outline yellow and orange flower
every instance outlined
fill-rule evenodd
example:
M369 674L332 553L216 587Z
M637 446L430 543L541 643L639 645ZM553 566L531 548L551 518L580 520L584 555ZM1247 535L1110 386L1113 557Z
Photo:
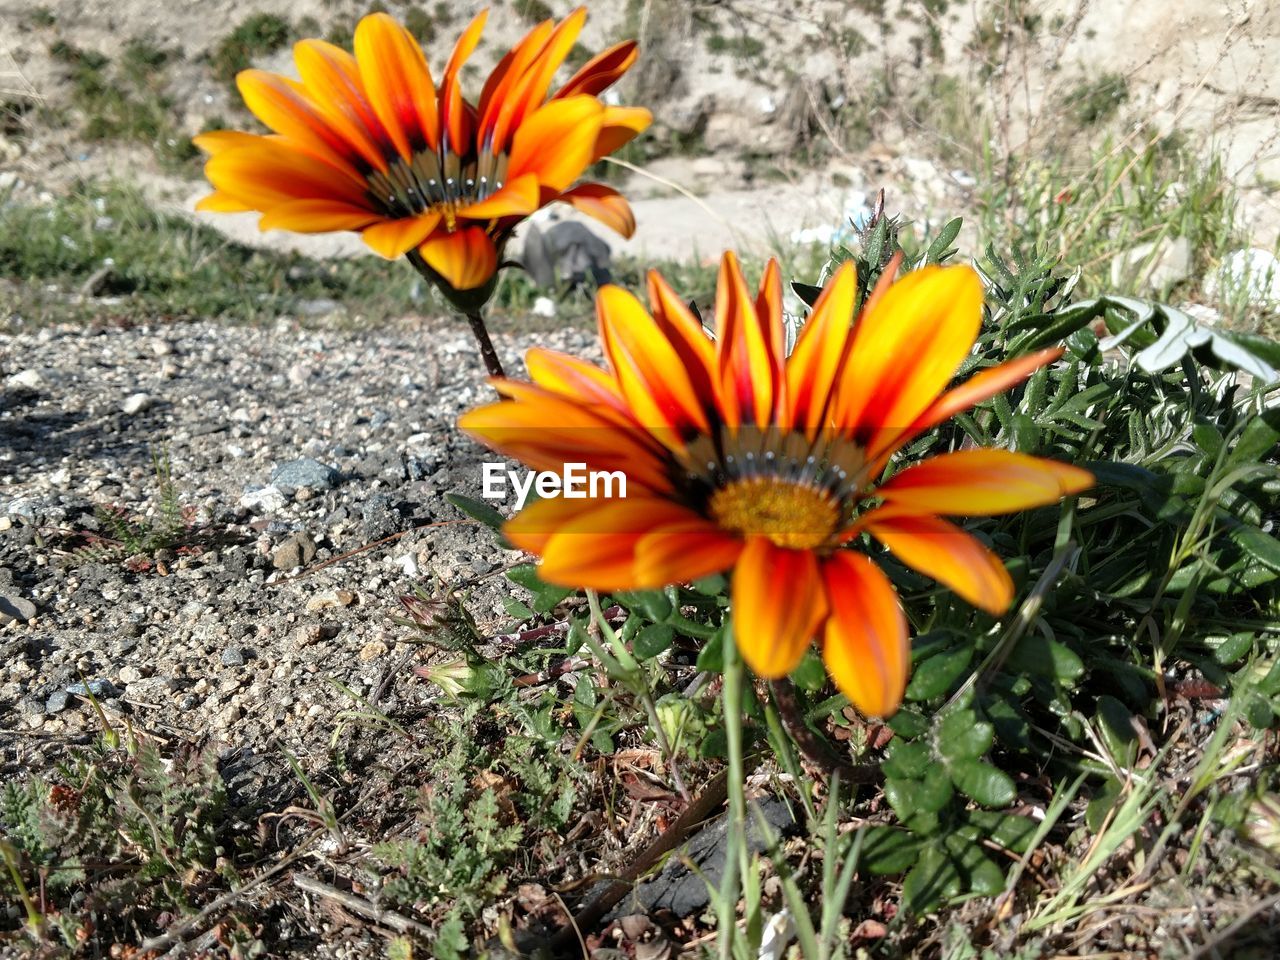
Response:
M459 37L437 89L420 46L406 29L384 12L365 16L355 29L353 54L315 38L302 40L293 49L300 82L260 70L241 71L236 82L248 108L273 134L214 131L194 139L210 156L204 171L216 190L196 207L212 211L261 211L260 228L312 233L354 229L375 252L392 259L416 250L429 269L455 291L477 290L494 280L504 244L520 221L551 201L564 200L628 237L634 231L634 217L624 197L600 183L573 184L589 166L646 129L652 117L646 109L607 106L596 97L630 67L637 57L635 42L620 43L594 57L548 99L553 78L576 42L587 14L581 7L559 23L549 20L536 26L495 66L474 105L462 96L459 72L476 47L488 12L480 12Z
M968 267L927 267L878 286L854 323L856 283L853 265L845 264L827 284L789 357L784 352L781 279L777 263L770 261L756 296L750 295L734 255L725 254L718 279L714 340L656 271L649 275L650 310L617 286L600 289L597 305L607 371L563 354L535 348L526 357L532 384L498 379L497 390L510 400L470 410L459 423L467 433L538 470L562 470L566 462L582 462L588 470L626 472L626 498L543 499L523 510L503 528L511 543L541 557L540 575L550 583L603 590L655 588L729 570L736 641L748 665L763 678L780 678L795 668L811 639L819 636L826 667L839 688L868 716L887 716L901 704L909 667L908 628L895 590L878 565L849 545L865 531L903 561L993 615L1006 611L1013 599L1013 582L998 557L945 516L999 514L1052 503L1092 485L1092 475L1073 466L997 449L962 450L925 459L878 483L892 455L924 430L1021 381L1061 352L1045 350L983 371L958 387L945 389L979 333L983 294L978 276Z

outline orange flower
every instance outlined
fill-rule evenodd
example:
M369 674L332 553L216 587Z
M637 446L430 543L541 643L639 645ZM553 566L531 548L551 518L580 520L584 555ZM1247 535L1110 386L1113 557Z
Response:
M811 639L819 635L826 667L839 688L868 716L889 716L901 702L909 667L908 629L896 594L888 578L870 558L847 545L866 531L906 564L950 587L969 602L998 615L1013 602L1013 584L1001 561L974 537L938 515L992 515L1048 504L1091 486L1092 475L1073 466L992 448L942 454L901 470L877 485L892 454L924 430L1021 381L1062 352L1048 349L992 368L949 390L944 390L979 333L983 293L978 276L968 267L927 267L877 287L852 327L856 285L853 265L845 264L825 287L789 358L783 355L782 284L776 262L769 262L757 296L750 295L734 255L725 254L718 279L714 344L687 307L655 271L649 275L650 312L619 287L602 287L596 304L608 371L562 354L534 348L526 358L533 383L495 382L509 400L468 411L459 422L464 431L538 470L560 470L566 461L583 462L588 470L626 471L626 498L544 499L525 509L504 527L510 542L541 557L540 576L552 583L605 590L654 588L732 569L731 598L737 642L748 665L763 678L780 678L794 669Z
M645 129L652 118L646 109L605 106L596 96L629 69L637 56L635 42L620 43L594 57L548 100L551 81L575 43L587 15L581 7L559 24L549 20L538 25L497 64L475 104L463 99L458 72L477 45L488 12L480 12L462 34L436 88L421 49L410 33L386 13L365 16L354 31L354 56L322 40L304 39L293 48L300 82L258 70L241 71L236 80L248 108L273 132L270 136L218 130L194 139L210 156L204 171L216 190L196 205L203 211L262 211L261 230L280 228L306 233L356 229L372 249L390 259L415 251L450 293L491 287L506 242L519 221L551 201L564 200L630 237L635 220L623 196L597 183L573 184L586 168Z

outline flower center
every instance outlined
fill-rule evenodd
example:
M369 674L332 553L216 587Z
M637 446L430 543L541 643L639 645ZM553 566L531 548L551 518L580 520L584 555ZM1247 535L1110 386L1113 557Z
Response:
M388 216L398 218L415 216L434 209L443 213L447 230L455 230L457 212L468 205L485 199L503 187L508 157L485 152L465 160L443 148L437 151L421 150L407 163L398 155L390 158L386 172L372 171L367 174L369 194Z
M816 548L826 543L836 531L840 518L838 502L829 492L806 484L765 476L756 476L733 481L717 490L711 495L708 505L712 518L723 527L745 536L764 536L780 547L800 550Z

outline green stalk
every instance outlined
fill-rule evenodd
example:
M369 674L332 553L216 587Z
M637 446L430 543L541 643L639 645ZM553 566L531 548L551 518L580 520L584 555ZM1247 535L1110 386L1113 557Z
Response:
M725 637L723 649L724 665L722 696L728 758L728 780L729 816L726 835L726 854L718 907L719 956L724 960L731 958L736 937L736 909L739 893L740 869L746 855L745 842L746 810L742 718L744 668L736 647L734 633L731 629Z

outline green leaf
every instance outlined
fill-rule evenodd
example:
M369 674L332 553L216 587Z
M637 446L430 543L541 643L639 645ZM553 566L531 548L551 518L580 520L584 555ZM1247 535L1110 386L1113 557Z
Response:
M915 701L927 701L944 695L965 672L972 658L974 651L972 645L964 645L928 658L917 666L906 690L906 698Z
M952 762L981 757L989 750L994 738L994 727L990 724L979 720L972 709L952 710L938 722L936 743L939 753L947 760Z
M664 624L655 623L646 625L640 630L633 643L634 656L639 660L645 660L654 657L668 649L671 645L675 636L675 632L673 628Z
M1102 829L1107 817L1117 805L1121 794L1121 783L1110 777L1095 794L1086 807L1085 816L1085 823L1090 832L1095 834L1099 833Z
M984 835L994 842L1016 853L1025 853L1039 827L1039 822L1027 816L974 809L966 814L971 823L975 824Z
M697 592L709 596L717 596L723 594L728 586L728 580L723 574L714 574L694 581L690 584Z
M920 742L910 742L896 739L890 744L885 761L880 765L886 777L905 779L915 779L923 777L931 762L932 758L927 744Z
M1228 537L1257 560L1272 570L1280 571L1280 541L1253 526L1241 525L1228 531Z
M723 648L728 621L705 645L699 652L696 662L697 670L723 674L724 666Z
M666 621L674 611L669 597L662 590L647 590L618 592L613 594L614 599L629 610L639 613L650 620L656 622Z
M813 649L806 651L800 662L791 674L791 678L797 687L808 692L814 692L820 690L826 682L826 674L825 667L820 657Z
M574 591L568 588L550 585L543 585L534 598L533 609L538 613L547 613L553 609Z
M445 495L445 500L467 516L478 521L493 530L499 532L506 519L492 506L479 500L458 493L449 493Z
M520 601L510 597L503 597L502 600L505 612L509 615L519 620L528 620L535 616L534 611Z
M1214 652L1215 661L1224 666L1234 664L1246 656L1251 652L1256 641L1256 634L1252 632L1241 632L1232 635L1221 642Z
M534 594L539 593L546 585L538 576L536 566L532 562L518 565L507 571L507 577L517 584L524 587Z
M939 844L929 844L921 849L919 858L904 880L902 892L904 908L914 914L924 913L936 906L944 900L961 893L961 877L954 863Z
M915 863L919 854L920 840L907 831L889 826L873 825L862 829L863 837L861 852L861 860L871 874L881 875L901 873Z
M963 889L989 897L1003 891L1004 879L1003 874L997 865L991 861L979 844L967 839L958 833L953 833L946 838L945 846L962 879Z
M1038 633L1028 633L1016 645L1006 661L1003 669L1008 673L1020 674L1048 675L1067 685L1071 685L1083 675L1085 668L1082 659L1062 642L1050 639Z
M1133 726L1131 712L1120 700L1108 695L1097 697L1096 706L1096 717L1102 741L1117 763L1125 767L1132 765L1136 757L1137 745L1137 736Z
M1014 782L1007 774L991 765L980 760L966 760L953 765L951 772L951 778L960 791L978 803L990 807L1004 807L1009 805L1016 799L1016 788Z
M909 739L917 738L925 735L929 729L929 723L921 714L909 708L902 708L888 720L887 724L897 736Z
M1227 459L1226 463L1228 467L1261 461L1275 453L1277 445L1280 445L1280 409L1273 409L1264 412L1250 421L1245 427Z

